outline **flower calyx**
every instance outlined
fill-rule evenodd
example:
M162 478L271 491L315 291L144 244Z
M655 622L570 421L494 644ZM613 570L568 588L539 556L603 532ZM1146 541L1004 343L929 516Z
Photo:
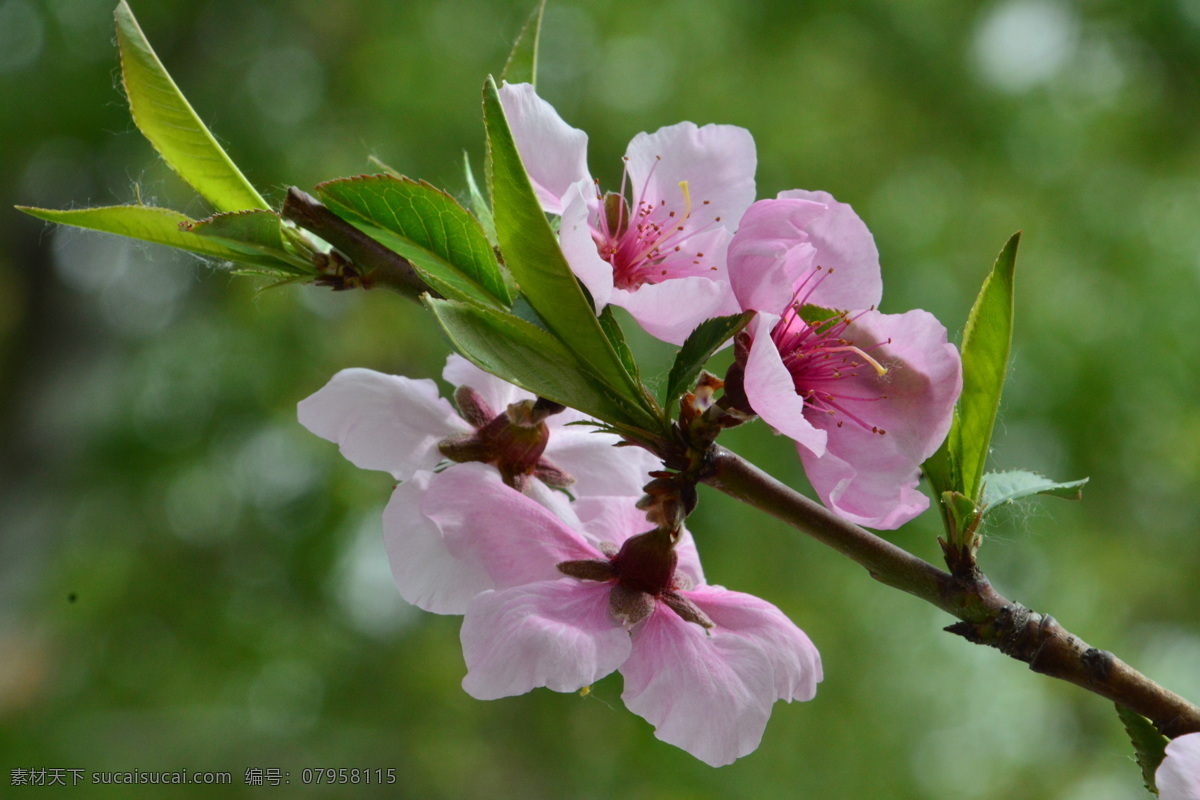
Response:
M693 588L691 578L677 570L679 559L675 548L682 535L684 520L696 506L695 485L677 473L651 472L654 479L644 487L645 493L636 507L647 512L647 519L657 527L630 537L619 547L600 547L608 558L567 561L557 564L558 570L565 575L583 580L614 582L610 597L610 611L629 628L649 615L659 600L683 619L709 629L715 625L702 610L681 593Z
M484 398L468 386L461 386L455 393L455 401L464 419L476 429L474 433L458 434L443 439L437 446L442 455L455 462L484 462L496 467L507 485L522 492L531 476L539 478L551 488L565 488L574 482L573 476L542 456L550 436L545 419L564 410L564 406L542 398L513 402L502 413L496 414Z
M703 458L723 430L740 425L754 418L753 414L744 412L728 399L729 389L725 382L706 371L702 371L693 390L683 395L680 400L680 412L677 425L679 437L688 451L687 463L680 466L681 470L699 480L703 477ZM722 389L725 393L718 399L715 394Z
M745 366L749 356L752 339L748 332L742 331L734 338L734 360L726 373L724 381L724 394L722 398L722 404L748 419L755 417L756 413L747 399L744 386L745 376Z
M557 565L558 570L565 575L583 580L613 582L609 602L610 612L628 628L643 620L653 612L659 600L683 619L709 630L715 626L712 620L694 603L682 593L692 588L691 579L677 570L678 556L674 549L680 532L656 528L629 538L616 553L607 559L588 559L562 562Z

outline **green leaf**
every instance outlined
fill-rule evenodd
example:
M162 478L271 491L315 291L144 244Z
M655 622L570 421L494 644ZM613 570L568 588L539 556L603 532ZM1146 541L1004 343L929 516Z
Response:
M656 430L657 420L613 392L588 372L587 367L552 334L508 313L467 303L426 297L425 301L454 345L468 360L485 370L540 396L579 410L601 421L641 429Z
M285 239L285 226L280 216L272 211L256 210L220 213L199 221L182 224L184 230L224 244L232 249L252 255L259 255L276 258L293 264L301 273L315 273L311 260L295 253L296 244L291 238Z
M934 498L938 498L936 504L949 538L953 539L955 532L952 522L951 512L942 498L952 494L960 484L957 474L957 467L950 452L948 436L933 455L922 464L922 472L929 482Z
M1137 762L1142 771L1145 788L1157 795L1158 791L1155 782L1155 775L1165 756L1165 749L1169 740L1159 732L1148 719L1116 703L1116 710L1133 745Z
M536 86L538 50L545 0L540 0L522 28L509 55L501 74L501 80L511 83L529 83Z
M980 499L980 485L1007 370L1013 327L1013 281L1016 253L1020 235L1019 231L1008 240L985 281L971 311L965 328L962 347L963 389L958 403L955 421L950 432L949 450L954 463L958 465L962 493L976 500Z
M956 491L949 491L941 494L941 502L952 522L949 540L953 543L963 545L968 544L968 540L978 527L981 517L981 511L974 500Z
M17 206L23 212L46 221L100 231L182 249L210 258L264 267L268 273L299 274L297 267L279 258L255 251L247 247L233 247L225 241L194 234L183 228L197 224L194 220L174 210L143 205L124 205L70 210L56 210Z
M472 209L484 230L489 242L494 246L498 245L493 217L491 208L477 185L471 166L469 155L464 152L464 163L465 173Z
M845 316L845 312L821 307L811 304L804 304L799 311L799 315L802 320L811 326L815 326L818 334L823 333L839 320Z
M668 375L667 387L663 405L669 409L681 395L691 388L706 363L721 345L739 333L751 321L755 312L747 311L740 314L711 318L699 324L687 338L678 352Z
M235 165L199 118L161 63L147 40L125 0L116 6L115 17L124 88L135 123L172 169L219 211L231 211L254 208L268 210L269 206Z
M989 473L983 477L982 501L986 512L1021 498L1037 494L1049 495L1076 500L1080 499L1082 494L1081 489L1088 482L1088 478L1069 482L1056 482L1032 472L1018 470L995 473Z
M427 183L384 174L334 180L318 185L314 191L331 210L382 244L408 259L424 280L443 296L498 307L511 306L514 295L502 274L494 253L478 221L451 196Z
M602 329L595 312L562 254L554 232L540 207L522 163L502 108L494 81L489 77L484 88L484 108L491 165L489 177L497 235L506 263L526 297L550 330L588 366L590 371L628 404L641 406L644 414L657 415L659 411L650 406L641 384L632 377Z
M640 382L639 370L634 356L625 339L622 331L610 305L605 308L598 318L602 329L609 340L625 368L634 378Z

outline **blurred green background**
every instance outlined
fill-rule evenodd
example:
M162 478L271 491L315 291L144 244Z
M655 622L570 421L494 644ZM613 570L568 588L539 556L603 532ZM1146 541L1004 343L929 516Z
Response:
M813 703L777 706L758 752L717 771L654 739L648 724L621 708L619 676L602 681L588 698L545 691L485 704L463 694L457 620L408 609L392 587L378 531L390 479L355 469L295 422L294 405L347 365L436 378L448 348L416 305L381 291L337 294L299 286L266 292L173 251L62 229L0 210L0 787L0 796L53 796L56 790L8 788L11 768L222 770L235 776L228 790L79 787L62 795L482 798L1128 798L1145 796L1110 704L941 632L948 616L873 582L860 568L782 525L707 491L693 525L712 581L771 599L809 633L824 655L827 678ZM590 136L593 173L612 182L629 136L683 119L745 125L758 141L760 197L793 187L827 190L853 204L877 236L885 271L884 311L929 308L957 335L981 279L1008 234L1023 228L1014 357L992 464L1092 480L1082 504L1046 500L1022 506L991 527L981 559L997 587L1196 701L1200 693L1200 153L1200 0L1063 1L695 0L639 3L550 0L544 31L541 93ZM263 193L278 203L286 187L372 170L367 155L461 194L463 150L480 166L480 81L501 65L531 0L133 1L142 26L186 94ZM109 0L0 0L0 196L5 202L71 208L146 199L203 217L207 209L161 164L131 123L120 95ZM797 487L806 485L791 447L758 424L731 433L728 443ZM395 768L397 784L333 789L298 785L303 767ZM936 519L928 514L890 538L936 560ZM240 787L247 767L290 770L290 788Z

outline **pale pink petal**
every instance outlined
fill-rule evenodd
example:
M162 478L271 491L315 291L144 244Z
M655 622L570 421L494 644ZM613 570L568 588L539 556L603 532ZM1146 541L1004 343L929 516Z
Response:
M563 578L480 594L469 604L460 634L468 672L462 686L474 698L486 700L521 694L542 686L565 693L588 686L612 672L628 658L631 649L630 636L608 611L612 584Z
M551 105L537 96L533 86L529 84L510 85L506 82L501 85L498 94L516 146L543 210L552 214L562 214L562 199L571 185L580 180L591 181L586 162L587 134L566 124Z
M536 478L528 481L523 489L525 495L549 511L560 520L569 528L576 531L580 530L580 524L576 511L576 504L566 492L551 487Z
M797 394L791 374L783 363L777 348L769 334L780 318L760 311L747 327L753 339L744 369L744 391L750 406L764 421L778 432L787 436L814 453L821 454L825 451L827 435L806 419L804 413L806 406L802 398Z
M778 198L808 201L826 204L827 213L812 220L805 230L809 240L816 248L815 265L834 272L814 293L810 302L823 307L840 309L865 308L878 305L882 294L882 282L878 251L872 235L866 225L848 204L836 201L830 194L820 191L791 190L780 193Z
M675 551L678 557L676 570L689 578L692 586L702 586L706 580L701 564L696 543L692 534L685 528L683 528L679 541L675 544Z
M616 446L620 439L614 435L598 431L582 425L552 428L544 456L576 479L568 490L577 498L592 496L623 496L637 498L642 492L642 487L651 480L648 472L662 468L661 462L646 450L635 446Z
M603 558L599 551L552 513L530 498L503 484L496 470L484 464L468 463L457 465L441 474L421 497L421 512L438 525L452 554L481 562L498 589L561 577L556 565L562 561Z
M442 375L443 379L456 387L468 386L481 396L489 405L494 413L501 414L511 403L527 399L533 399L534 395L500 378L482 370L458 354L453 353L448 356Z
M559 229L560 245L564 256L573 272L590 293L597 313L605 308L613 291L613 267L600 257L589 223L592 212L587 193L596 191L592 185L581 182L570 187L563 201L564 207Z
M712 636L740 637L761 647L774 671L774 699L807 701L815 697L816 687L823 677L820 655L808 636L774 605L748 594L730 591L718 586L702 586L682 593L703 610L715 624Z
M815 491L827 507L854 523L882 530L896 529L928 509L929 499L917 489L920 468L911 458L892 447L882 437L846 424L835 437L831 436L826 454L819 458L803 447L797 447L807 475Z
M747 130L736 126L711 124L699 127L689 121L662 128L653 134L641 133L634 137L626 151L632 195L635 200L642 198L656 206L665 199L667 207L684 212L686 203L679 183L687 181L692 213L684 226L689 230L706 229L713 224L734 230L741 216L755 199L756 151L752 136Z
M842 336L862 348L883 342L878 349L869 351L889 371L880 379L869 369L859 370L868 380L876 382L888 399L872 407L872 423L900 441L899 448L920 462L933 454L944 439L952 421L953 407L962 387L961 360L956 347L948 342L946 328L931 314L922 310L914 310L901 314L883 314L876 312L861 314Z
M321 390L297 404L299 421L312 432L337 444L342 454L359 468L389 471L397 480L408 479L415 471L431 469L443 459L437 448L439 442L450 435L470 431L471 427L461 419L447 401L439 397L436 384L430 380L417 380L356 368L339 371Z
M882 436L846 419L839 428L833 415L810 413L812 424L829 432L826 452L820 456L798 447L809 480L827 506L856 523L880 529L895 529L928 508L928 498L917 490L920 464L938 448L949 429L954 405L962 386L961 366L957 350L947 342L945 328L927 312L916 310L896 316L873 312L860 315L843 336L864 349L878 343L885 343L869 352L889 370L882 378L867 368L859 369L860 377L845 380L839 392L856 397L887 397L865 402L843 401L843 405L868 425L884 430Z
M636 508L637 497L625 496L612 496L602 497L592 496L581 498L574 503L580 523L580 530L592 543L606 543L618 549L629 537L654 529L654 525L648 522L644 511Z
M774 668L761 646L745 637L707 633L703 627L682 619L660 602L653 613L633 630L633 652L620 669L626 683L622 697L629 709L654 725L656 738L680 747L711 766L723 766L753 751L759 745L776 694Z
M1200 733L1191 733L1179 737L1166 744L1166 757L1156 772L1155 780L1160 800L1200 800Z
M580 426L572 426L571 423L582 422L587 422L594 426L596 422L585 414L575 409L567 408L565 410L550 417L545 421L553 436L554 432L561 429L572 430Z
M625 308L643 329L658 339L680 346L697 325L711 317L737 313L738 309L729 283L702 277L686 277L667 280L657 284L645 284L633 292L614 288L608 302Z
M697 231L680 243L681 250L676 252L682 255L692 255L695 262L690 266L695 267L701 277L706 277L719 282L728 282L727 261L727 252L733 237L732 231L720 226L714 226L709 229ZM742 310L734 304L732 313Z
M397 486L383 514L384 541L392 573L401 596L410 603L427 611L442 614L464 614L469 600L482 591L493 588L493 583L476 554L465 548L452 555L437 525L420 511L421 495L426 491L431 480L436 481L446 474L437 475L427 472L418 472L413 478Z
M815 248L809 241L806 228L827 211L825 204L799 200L762 200L753 204L742 218L728 250L728 272L733 291L742 309L764 311L774 314L782 313L791 302L795 284L814 267Z

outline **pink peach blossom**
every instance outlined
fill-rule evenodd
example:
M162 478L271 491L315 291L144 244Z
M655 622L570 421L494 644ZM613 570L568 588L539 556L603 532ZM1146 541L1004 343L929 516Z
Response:
M741 393L747 407L774 428L794 440L810 481L825 505L856 523L883 529L897 528L928 508L928 498L917 490L920 464L936 450L948 431L962 379L960 359L943 326L931 315L920 310L886 315L875 310L882 292L878 254L870 232L851 208L825 193L795 190L754 204L743 218L729 250L730 282L742 308L759 312L739 341L737 361L728 378L730 392Z
M580 500L581 529L574 529L535 503L502 485L494 473L475 465L463 465L424 494L423 509L452 545L468 547L496 587L473 598L467 606L461 636L467 668L463 688L479 700L522 694L542 685L556 691L576 691L619 669L626 683L622 697L629 708L655 726L657 737L714 766L727 764L757 748L775 700L811 700L822 677L820 656L806 635L773 605L752 596L705 584L697 555L686 530L675 543L635 514L632 503L603 497Z
M384 537L393 575L404 599L434 613L462 613L471 597L493 585L467 548L451 546L434 523L421 513L423 495L446 475L467 465L448 462L443 451L471 436L483 418L501 418L511 406L533 400L532 395L482 371L456 355L449 356L442 377L459 388L468 387L474 424L461 417L447 401L439 397L435 381L412 379L361 369L339 371L324 388L298 404L299 421L318 435L338 444L343 455L358 467L388 471L398 482L383 516ZM569 423L586 419L571 409L545 419L544 451L528 460L529 474L520 482L524 493L565 519L575 521L576 505L566 494L544 483L543 478L567 484L574 497L613 496L635 500L658 461L640 448L615 448L618 437ZM443 463L450 463L445 472L432 472ZM499 475L496 466L481 467Z
M1191 733L1179 737L1167 744L1166 756L1156 773L1155 780L1160 800L1200 800L1200 733Z
M754 199L755 146L749 132L736 126L683 123L636 135L626 151L624 175L619 193L603 195L588 171L586 160L587 134L566 124L550 105L537 96L531 84L504 85L498 91L514 138L544 211L560 216L560 245L573 271L590 292L598 313L608 304L624 307L652 336L680 345L695 326L709 317L737 312L725 271L725 252L739 218Z

